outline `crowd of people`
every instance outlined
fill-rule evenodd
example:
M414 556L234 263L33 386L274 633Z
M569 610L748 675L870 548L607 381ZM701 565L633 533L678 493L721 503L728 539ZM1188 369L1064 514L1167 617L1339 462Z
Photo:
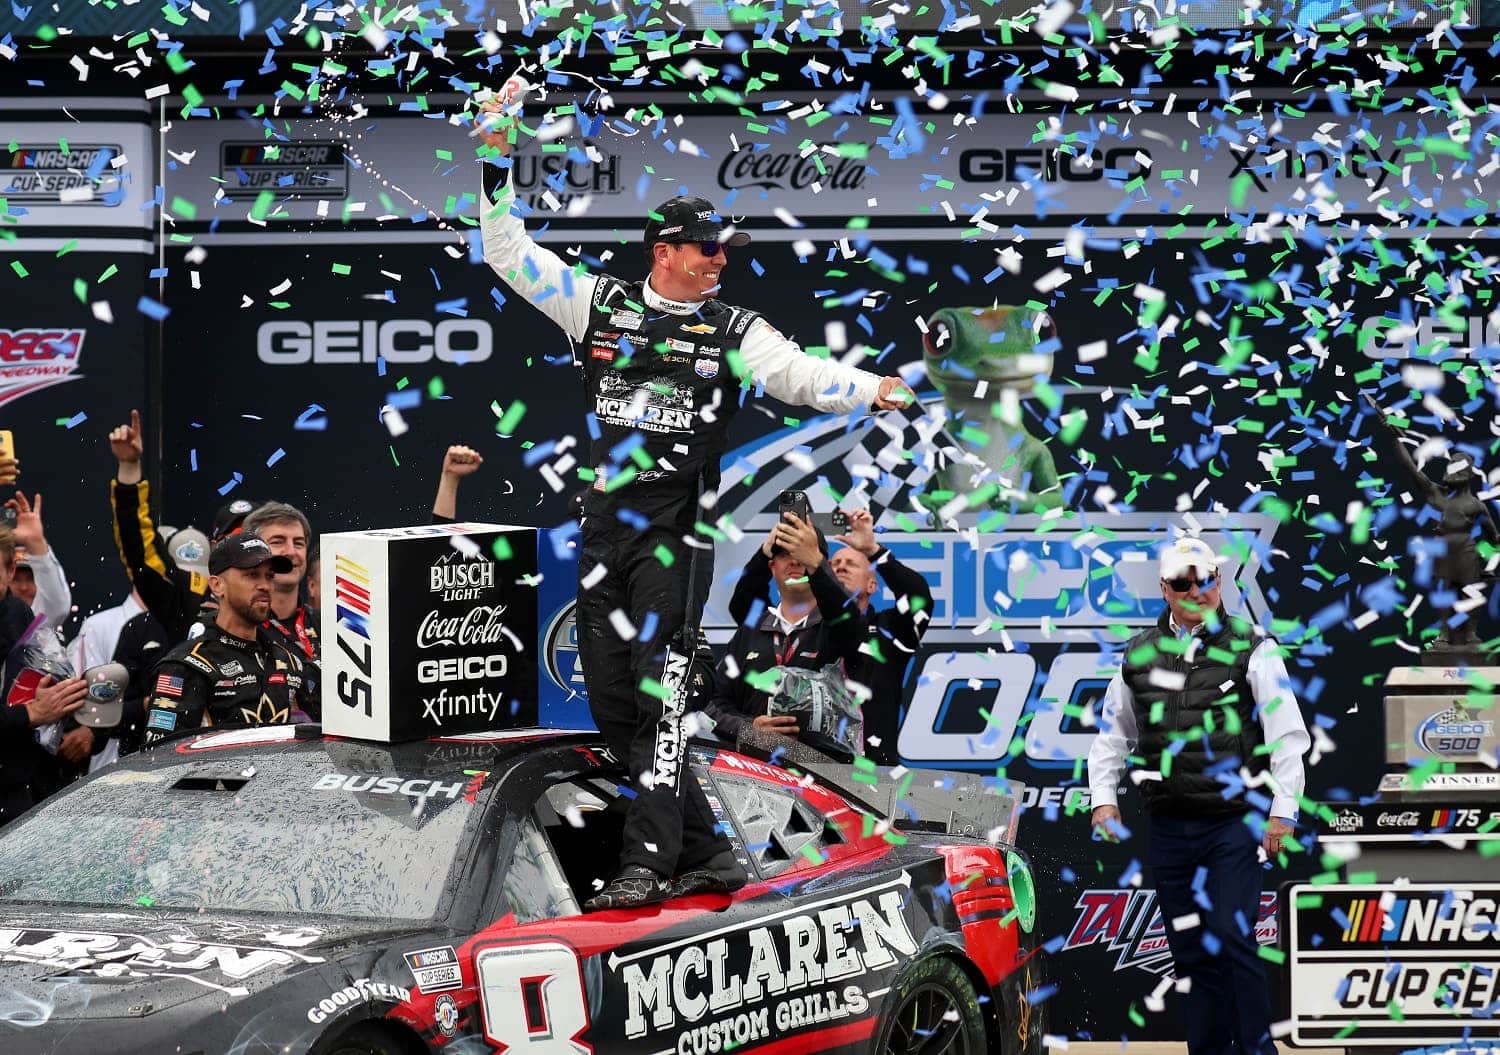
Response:
M320 715L319 577L315 537L306 515L289 503L235 499L215 509L204 530L161 526L142 467L142 423L135 413L107 437L117 464L110 490L114 534L128 589L116 604L85 615L75 608L67 572L46 538L43 495L16 488L0 533L0 697L8 702L0 732L0 824L81 776L183 729L317 720ZM895 764L902 677L931 611L931 589L877 542L869 512L851 511L848 533L835 537L836 553L812 523L789 514L767 537L740 574L729 609L740 628L719 659L701 644L701 684L692 705L704 718L697 728L733 742L743 725L808 740L824 748ZM435 522L456 520L459 483L483 466L479 451L455 445L445 453L432 513ZM808 728L793 699L804 686L782 674L801 669L824 681L843 704L822 729ZM91 674L116 665L124 670L118 722L105 726L79 719L90 699ZM897 602L883 611L871 604L884 580ZM0 484L19 484L17 465L0 460Z

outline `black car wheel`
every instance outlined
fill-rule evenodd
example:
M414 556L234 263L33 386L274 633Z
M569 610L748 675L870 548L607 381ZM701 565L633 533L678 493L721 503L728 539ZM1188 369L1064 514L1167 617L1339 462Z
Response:
M359 1024L340 1034L330 1043L318 1045L319 1055L407 1055L407 1047L388 1030L375 1023L367 1022Z
M923 960L898 980L888 999L889 1008L882 1021L874 1051L883 1055L982 1055L987 1046L984 1016L974 987L962 968L951 959L939 956Z

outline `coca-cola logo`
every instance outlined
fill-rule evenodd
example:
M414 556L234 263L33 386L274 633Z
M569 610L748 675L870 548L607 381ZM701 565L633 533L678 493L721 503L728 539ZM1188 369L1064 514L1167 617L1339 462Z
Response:
M1381 827L1411 827L1417 825L1421 819L1418 811L1405 811L1398 813L1381 813L1377 820L1377 825Z
M493 645L507 641L518 653L524 648L518 636L502 621L508 605L480 605L461 615L449 615L440 610L430 610L419 625L416 642L418 648L424 649L443 646L450 647L465 647L477 645Z
M865 187L867 169L863 161L851 157L829 155L818 149L804 155L789 151L775 151L748 143L726 156L719 169L718 182L724 190L755 188L771 190L804 190L816 182L826 189L853 190Z

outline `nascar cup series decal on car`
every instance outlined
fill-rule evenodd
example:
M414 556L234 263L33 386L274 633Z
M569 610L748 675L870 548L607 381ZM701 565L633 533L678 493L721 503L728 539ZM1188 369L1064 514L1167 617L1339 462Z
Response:
M457 955L453 946L440 946L402 954L419 990L429 994L462 988L462 977Z

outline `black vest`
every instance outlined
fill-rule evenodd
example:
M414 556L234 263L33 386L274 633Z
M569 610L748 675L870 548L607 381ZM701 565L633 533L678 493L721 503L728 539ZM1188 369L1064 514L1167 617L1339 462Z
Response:
M1226 782L1218 774L1238 776L1241 766L1256 774L1268 768L1268 755L1254 752L1265 741L1247 676L1250 654L1264 639L1242 618L1228 616L1219 608L1217 629L1199 638L1190 664L1185 653L1193 639L1172 634L1168 612L1163 613L1157 625L1133 637L1126 646L1122 677L1134 700L1139 766L1145 773L1163 773L1163 759L1168 758L1164 780L1143 780L1137 785L1149 813L1179 817L1216 817L1243 813L1249 808L1242 794L1225 799ZM1151 672L1162 671L1154 683Z
M701 471L706 492L716 492L730 422L739 405L739 375L745 371L737 350L758 313L713 300L703 303L693 316L652 311L645 304L643 282L627 283L602 274L595 290L588 329L575 353L587 387L591 416L591 466L605 471L588 496L590 513L626 505L664 527L687 530L699 514L692 505Z

